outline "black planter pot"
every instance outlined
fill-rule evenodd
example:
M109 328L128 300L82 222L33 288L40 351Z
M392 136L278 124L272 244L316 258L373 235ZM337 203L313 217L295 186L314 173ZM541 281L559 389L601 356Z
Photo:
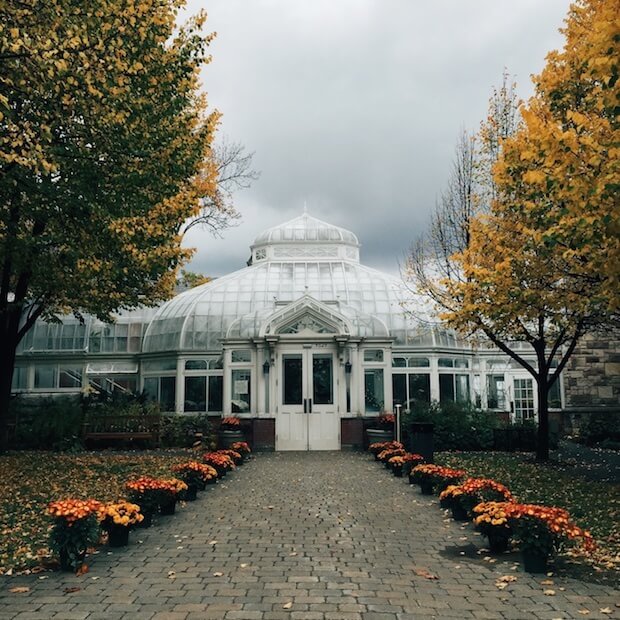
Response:
M499 531L498 528L493 528L487 533L490 553L499 554L506 552L509 547L511 534L510 531L503 528Z
M177 501L175 497L173 500L160 504L160 514L166 516L174 515L175 513Z
M144 528L148 528L152 526L153 512L151 511L142 511L143 519L138 525L137 523L137 527Z
M466 510L459 504L451 504L451 510L453 519L457 521L469 521L469 516Z
M130 529L128 526L118 525L112 525L107 529L108 535L108 545L115 548L120 547L127 546L129 541L129 533Z
M195 501L197 498L198 484L194 483L187 483L188 488L185 492L184 499L187 501Z
M529 573L546 573L548 570L548 556L537 552L522 551L522 557L524 570Z
M393 463L392 468L392 472L395 477L403 477L403 466L402 464L394 465Z
M433 493L434 488L434 484L433 482L424 480L425 481L420 481L419 486L420 486L421 494L426 495L432 495Z

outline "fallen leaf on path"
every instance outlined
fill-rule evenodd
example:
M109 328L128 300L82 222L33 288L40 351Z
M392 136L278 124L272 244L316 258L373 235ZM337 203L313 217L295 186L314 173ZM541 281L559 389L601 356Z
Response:
M222 572L215 572L214 571L213 576L218 577L224 576Z
M539 583L542 585L554 585L554 584L553 580L544 580Z
M89 568L88 565L84 564L83 564L77 569L76 574L78 576L80 576L85 574L89 572Z
M549 589L543 591L543 594L547 596L553 596L556 594L555 590Z
M415 568L414 571L416 575L423 577L430 580L438 580L439 578L435 575L429 572L427 569L423 568Z
M606 608L600 608L599 612L605 614L609 614L613 613L612 609L608 607L604 607Z
M67 587L63 590L65 594L68 594L80 591L81 589L80 587L74 586L72 587Z
M30 588L25 586L19 586L11 588L10 588L9 592L14 593L25 593L30 591Z
M249 565L247 563L243 563L241 564L240 565L241 568L245 568Z
M502 590L506 588L508 584L516 581L517 577L510 575L505 575L500 577L495 581L495 585L498 589Z
M578 613L582 615L589 615L590 613L591 612L587 609L582 609L578 610Z
M292 602L287 602L282 606L284 610L285 609L291 609L293 604Z

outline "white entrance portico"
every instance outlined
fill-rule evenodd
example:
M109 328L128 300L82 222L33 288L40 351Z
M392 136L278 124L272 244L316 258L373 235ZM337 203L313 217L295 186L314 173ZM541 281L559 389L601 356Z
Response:
M307 294L300 299L286 306L272 316L263 326L261 333L271 348L274 368L269 392L272 396L270 409L275 412L276 424L276 450L334 450L340 448L340 417L347 399L340 387L345 385L343 374L342 346L350 337L350 326L344 317L324 303L319 302Z

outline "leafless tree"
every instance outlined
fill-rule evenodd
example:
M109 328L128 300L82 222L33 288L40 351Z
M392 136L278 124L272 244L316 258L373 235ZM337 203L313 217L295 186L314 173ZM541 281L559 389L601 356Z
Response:
M225 228L233 226L240 216L234 206L233 197L236 191L249 188L253 182L259 178L260 174L252 168L253 152L247 152L244 145L224 138L221 142L214 147L214 154L217 167L217 190L214 197L206 200L202 206L199 215L187 223L182 232L185 233L195 226L202 226L218 237Z

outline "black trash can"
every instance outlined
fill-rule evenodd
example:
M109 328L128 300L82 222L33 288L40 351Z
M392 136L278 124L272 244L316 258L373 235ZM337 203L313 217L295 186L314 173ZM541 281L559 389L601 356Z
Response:
M411 442L410 451L419 454L424 458L426 463L434 463L434 423L419 422L415 422L410 425L411 437Z

